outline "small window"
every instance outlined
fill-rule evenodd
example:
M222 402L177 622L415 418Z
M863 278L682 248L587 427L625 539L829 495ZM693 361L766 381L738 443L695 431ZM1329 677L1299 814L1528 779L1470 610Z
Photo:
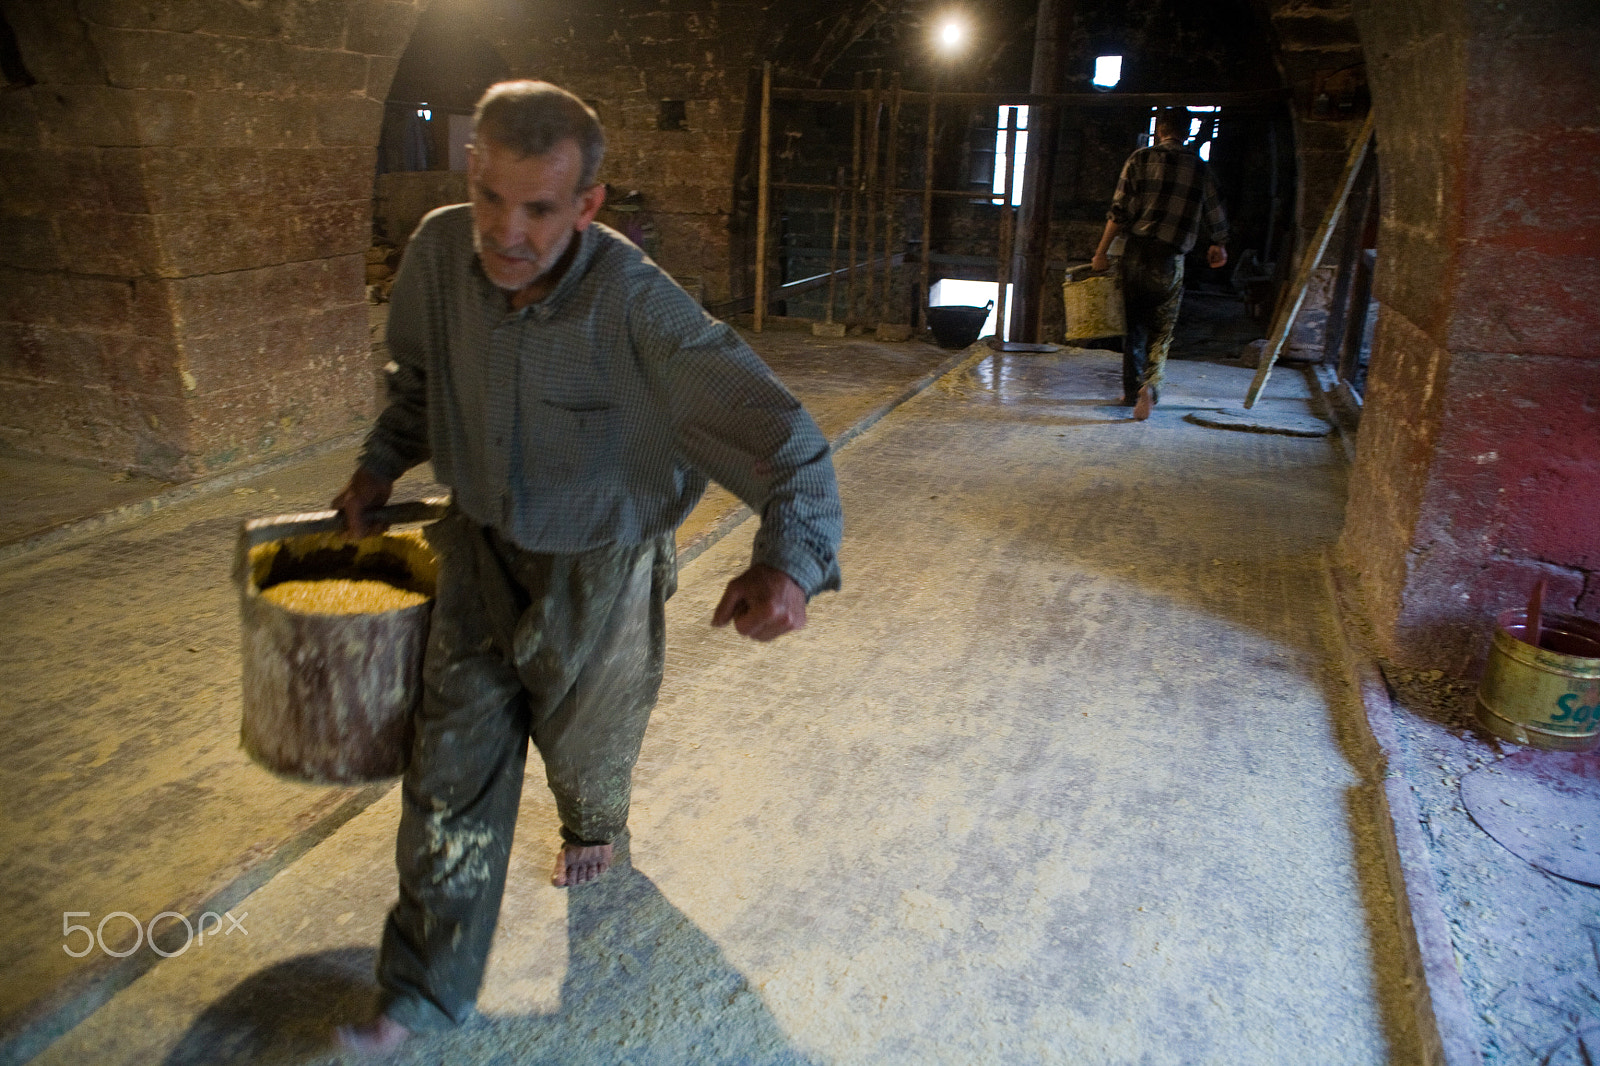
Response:
M687 129L686 100L661 100L659 105L657 129L661 131L683 131Z
M1111 89L1120 81L1123 56L1119 55L1108 55L1096 57L1094 74L1091 81L1092 85L1099 89Z
M1025 171L1028 136L1027 132L1029 107L1025 106L1014 107L1002 105L998 107L994 157L998 162L1006 159L1008 125L1012 117L1010 113L1015 112L1015 156L1010 162L1012 177L1012 205L1021 204L1022 188ZM997 203L1004 200L1006 171L1004 165L997 165L994 170L991 188Z

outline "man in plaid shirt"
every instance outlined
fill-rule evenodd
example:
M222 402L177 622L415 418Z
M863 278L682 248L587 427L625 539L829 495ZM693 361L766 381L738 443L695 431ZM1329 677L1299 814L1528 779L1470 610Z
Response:
M1226 265L1227 222L1215 184L1206 163L1181 143L1190 128L1190 114L1185 108L1162 110L1156 122L1156 145L1134 151L1123 167L1103 235L1092 260L1092 269L1104 272L1109 266L1106 252L1119 232L1127 235L1121 264L1126 320L1123 366L1123 404L1133 406L1135 420L1146 420L1156 402L1182 294L1184 257L1194 246L1203 224L1209 240L1207 263L1214 268Z

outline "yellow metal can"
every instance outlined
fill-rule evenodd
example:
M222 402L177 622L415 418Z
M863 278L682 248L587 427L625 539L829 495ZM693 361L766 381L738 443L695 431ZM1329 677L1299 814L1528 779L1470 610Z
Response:
M1478 718L1485 729L1497 736L1515 743L1543 749L1582 752L1600 747L1600 624L1577 616L1547 615L1542 619L1539 647L1526 642L1527 618L1524 609L1501 613L1477 696Z

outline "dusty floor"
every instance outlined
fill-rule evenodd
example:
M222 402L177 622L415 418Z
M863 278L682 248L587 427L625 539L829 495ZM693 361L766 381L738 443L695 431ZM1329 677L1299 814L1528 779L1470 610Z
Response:
M235 897L284 845L362 801L359 790L332 790L272 780L238 751L238 608L229 573L240 518L321 509L353 469L354 450L343 448L197 498L181 499L131 523L100 530L91 519L87 535L0 564L0 677L0 721L8 739L0 765L0 786L14 799L9 830L0 841L0 879L13 919L0 935L0 1028L10 1029L50 1006L40 996L74 993L109 961L98 949L77 959L39 929L62 929L64 911L88 911L96 919L119 910L147 920L167 909L198 913L218 892ZM925 344L819 343L798 335L768 334L763 354L806 403L830 437L852 431L960 356ZM14 513L40 516L14 522L20 539L36 531L43 516L60 517L69 493L45 493L52 466L16 460L7 470L21 471ZM66 468L55 472L77 495L80 516L123 506L125 483L103 473ZM730 494L715 489L680 530L680 544L690 556L740 505ZM396 500L440 494L423 466L396 488ZM132 923L117 917L103 931L112 951L133 936ZM840 381L839 365L851 368L847 386Z
M1600 1059L1600 888L1546 873L1506 850L1473 821L1461 795L1461 777L1522 749L1498 740L1475 726L1473 686L1412 672L1392 671L1390 681L1405 712L1397 717L1407 776L1414 786L1435 882L1476 1029L1486 1066L1591 1066ZM1588 820L1591 838L1600 813Z
M1232 433L1182 422L1189 410L1239 405L1250 367L1175 360L1165 404L1142 427L1102 401L1118 390L1114 356L1070 352L980 358L866 432L838 456L849 516L845 592L818 600L808 632L764 649L704 628L721 582L749 549L735 500L713 493L680 532L685 586L672 605L669 681L639 768L633 863L593 890L562 895L544 884L555 824L544 788L531 775L502 927L478 1023L414 1049L413 1062L1418 1062L1382 852L1384 817L1353 734L1357 713L1337 656L1319 553L1337 530L1344 492L1338 442ZM12 739L0 760L0 781L17 800L0 852L12 915L0 977L0 1031L49 989L86 1008L99 1000L63 951L58 912L153 914L210 899L248 925L161 963L145 947L128 960L150 970L43 1055L46 1062L319 1062L329 1025L366 1007L376 933L393 892L394 793L319 790L275 782L237 753L237 621L225 563L238 517L318 507L348 470L346 449L0 563L0 717ZM1468 688L1397 675L1400 747L1390 765L1412 781L1464 981L1488 1063L1583 1062L1575 1036L1600 1022L1596 891L1540 874L1493 843L1459 809L1459 773L1499 756L1462 719ZM929 348L768 332L758 345L835 436L869 422L952 356ZM141 505L155 486L0 461L1 548L76 513ZM1308 412L1301 375L1279 370L1257 412L1300 418ZM1234 339L1194 314L1186 344L1223 356ZM0 1062L18 1061L25 1044L0 1042Z
M1250 371L1205 363L1175 363L1162 408L1144 425L1102 402L1116 386L1109 354L988 357L900 407L839 454L848 518L845 592L816 601L809 630L771 646L752 646L704 624L724 579L742 565L753 530L747 523L687 565L669 616L670 674L638 774L631 864L595 887L564 894L544 884L555 826L546 791L530 778L510 891L479 1021L459 1033L418 1043L408 1062L1286 1062L1403 1063L1417 1060L1371 795L1352 742L1353 700L1330 648L1333 622L1319 555L1339 526L1342 468L1329 441L1212 431L1181 420L1190 405L1236 405ZM378 926L392 897L392 792L234 907L249 928L162 962L48 1050L39 1062L311 1062L331 1023L363 1009ZM228 759L223 728L207 752L171 738L183 710L201 700L230 726L231 606L224 594L201 628L215 639L182 704L142 711L141 743L166 750L151 766ZM154 788L136 818L79 849L137 870L161 847L185 853ZM130 576L201 533L161 532L151 521L120 535ZM240 762L237 780L206 780L220 797L254 793L241 821L263 819L279 786ZM120 669L98 685L82 674L47 702L131 714L113 695ZM120 754L85 724L76 730L74 775L116 764ZM94 812L39 829L34 848L67 860ZM110 890L71 909L153 909ZM1285 374L1271 402L1305 409L1303 383ZM163 631L145 600L122 639ZM39 913L65 908L34 872ZM173 646L150 677L180 682ZM232 519L218 515L211 538L227 539ZM248 499L251 514L278 509L271 499ZM47 809L73 802L62 781Z

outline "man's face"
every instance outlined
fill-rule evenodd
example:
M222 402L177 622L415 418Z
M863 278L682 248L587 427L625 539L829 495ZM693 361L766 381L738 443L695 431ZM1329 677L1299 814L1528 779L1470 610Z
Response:
M573 237L592 221L604 200L604 186L596 185L580 190L581 153L575 140L563 140L543 155L522 156L486 138L469 150L468 174L474 224L474 245L485 272L496 287L516 293L536 285L551 286L557 278L550 272L560 262Z

